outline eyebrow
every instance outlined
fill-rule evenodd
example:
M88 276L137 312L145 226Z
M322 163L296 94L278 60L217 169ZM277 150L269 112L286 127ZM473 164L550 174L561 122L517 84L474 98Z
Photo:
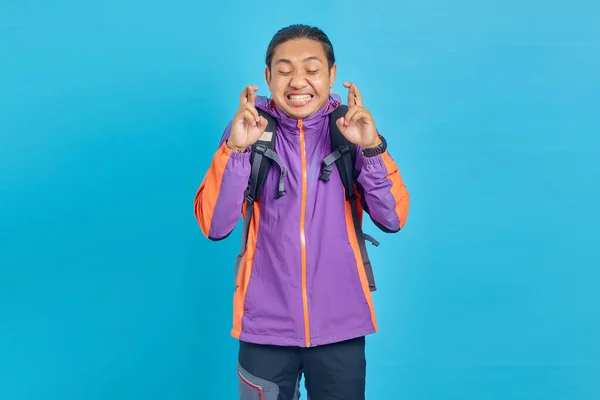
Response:
M306 57L303 61L304 62L315 60L321 63L323 62L317 57L315 56L308 56L310 57ZM279 59L277 60L276 60L275 64L282 63L291 64L292 62L288 59Z

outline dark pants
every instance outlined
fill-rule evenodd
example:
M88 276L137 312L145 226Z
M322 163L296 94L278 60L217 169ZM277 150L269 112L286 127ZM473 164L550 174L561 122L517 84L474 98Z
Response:
M295 400L299 398L299 379L303 375L309 400L365 400L366 361L365 356L365 337L359 338L333 344L308 348L262 345L240 342L239 353L239 386L240 400Z

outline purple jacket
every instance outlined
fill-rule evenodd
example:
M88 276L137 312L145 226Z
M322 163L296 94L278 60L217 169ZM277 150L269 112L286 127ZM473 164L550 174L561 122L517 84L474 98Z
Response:
M279 178L278 166L271 168L260 199L255 204L248 236L248 244L237 275L233 306L233 323L232 336L240 340L262 344L302 346L317 346L377 332L377 325L372 299L353 224L350 203L345 200L344 189L337 168L333 168L329 182L319 180L323 158L331 153L328 114L341 104L339 95L332 94L323 108L304 120L296 120L279 111L273 101L264 97L256 97L255 106L269 113L277 120L276 151L288 173L285 179L286 195L275 200ZM196 218L204 235L214 240L226 238L239 222L240 214L245 215L244 193L250 176L250 151L239 153L230 151L225 144L231 130L231 122L223 134L219 147L197 193L194 204ZM360 171L356 186L359 197L359 213L367 212L375 224L385 232L398 232L405 224L409 206L409 196L396 164L388 152L371 157L365 157L357 146L356 168Z

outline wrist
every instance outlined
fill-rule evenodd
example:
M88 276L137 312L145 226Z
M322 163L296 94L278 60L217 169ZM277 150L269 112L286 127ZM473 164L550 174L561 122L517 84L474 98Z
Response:
M383 153L387 150L387 143L385 139L382 135L378 135L377 144L374 143L368 147L362 148L362 152L365 157L373 157L379 155Z
M226 142L226 146L232 151L238 152L241 153L245 152L247 149L247 147L245 148L235 146L231 145L231 144L228 139Z
M374 141L361 147L362 150L372 149L377 147L381 145L383 142L380 135L377 135L377 136Z

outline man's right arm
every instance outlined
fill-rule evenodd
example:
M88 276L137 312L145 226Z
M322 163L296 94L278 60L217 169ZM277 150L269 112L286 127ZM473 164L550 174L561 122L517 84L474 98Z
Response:
M227 140L231 131L231 122L227 127L220 142L220 146L214 155L210 166L196 194L194 204L195 216L204 235L211 240L220 240L226 238L233 230L239 220L250 173L250 151L238 152L230 149L227 145Z

